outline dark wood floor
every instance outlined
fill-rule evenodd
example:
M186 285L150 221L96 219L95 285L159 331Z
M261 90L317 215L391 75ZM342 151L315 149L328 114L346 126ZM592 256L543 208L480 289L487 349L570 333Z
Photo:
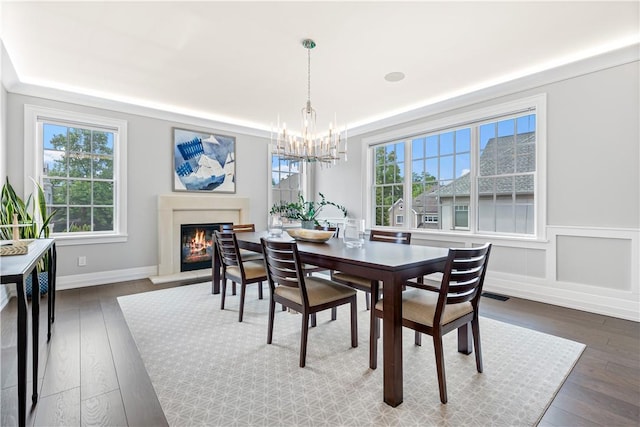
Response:
M38 426L64 425L164 426L167 422L116 300L118 296L177 286L181 284L152 285L147 279L108 285L62 291L57 292L57 305L53 336L49 345L41 345L39 376L40 400L28 415L27 424ZM638 426L640 422L640 324L614 318L513 298L505 302L483 297L480 310L484 316L584 343L588 346L542 419L540 426ZM17 425L16 354L16 304L13 298L1 312L1 426ZM46 323L43 322L41 342L46 343ZM28 385L28 396L31 392L31 381ZM46 296L41 305L46 308Z

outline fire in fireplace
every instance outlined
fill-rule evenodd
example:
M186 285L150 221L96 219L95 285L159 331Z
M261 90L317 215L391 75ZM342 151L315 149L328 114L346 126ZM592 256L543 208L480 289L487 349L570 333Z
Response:
M220 230L221 226L229 223L210 223L206 224L181 224L180 272L210 268L212 267L213 245L213 236L215 230Z

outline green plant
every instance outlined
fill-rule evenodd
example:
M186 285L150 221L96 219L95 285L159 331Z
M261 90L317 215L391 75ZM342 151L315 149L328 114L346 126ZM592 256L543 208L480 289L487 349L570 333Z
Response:
M312 221L317 225L319 224L316 218L323 208L328 205L333 206L342 211L345 218L348 214L347 209L343 206L327 200L325 196L320 192L320 201L306 201L302 195L299 195L297 202L283 203L273 205L270 211L270 214L279 214L283 217L291 220Z
M2 197L0 209L0 225L10 225L14 224L14 214L17 215L18 224L22 225L19 229L19 235L21 239L30 239L49 236L49 225L55 214L55 210L47 215L47 205L43 189L38 183L34 182L37 188L37 202L36 204L32 193L27 197L26 202L18 196L7 177L1 191ZM2 227L0 230L0 238L7 240L12 240L12 227ZM40 225L38 222L38 217L42 219Z

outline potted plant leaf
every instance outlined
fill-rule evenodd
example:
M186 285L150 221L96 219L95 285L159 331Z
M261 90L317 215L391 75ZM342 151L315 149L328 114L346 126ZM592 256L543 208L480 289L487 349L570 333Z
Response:
M47 238L50 233L50 223L56 211L48 212L44 191L40 185L34 181L37 192L37 204L32 193L27 197L26 201L19 197L10 183L8 177L1 191L0 220L1 225L9 226L14 225L14 218L17 218L17 222L19 226L19 238L24 239ZM38 266L38 276L39 286L41 294L46 293L48 288L48 279L45 267L47 259L43 259ZM0 227L0 239L5 240L13 240L12 227ZM31 296L31 276L28 276L25 285L27 295ZM43 220L39 223L38 218Z
M273 205L269 214L278 214L285 218L295 221L300 220L302 228L306 228L311 229L318 225L317 216L325 206L333 206L337 208L342 212L345 218L348 214L347 209L343 206L327 200L323 194L319 192L320 202L305 200L303 196L299 195L297 202L283 203Z

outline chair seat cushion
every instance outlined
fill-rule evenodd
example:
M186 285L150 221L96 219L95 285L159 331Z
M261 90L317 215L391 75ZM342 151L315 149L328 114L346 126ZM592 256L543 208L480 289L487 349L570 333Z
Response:
M316 277L306 277L305 282L310 306L312 307L352 296L356 294L355 290L350 288L328 280ZM299 287L279 286L274 289L275 294L292 301L298 304L302 305L302 297Z
M262 253L256 252L251 251L243 249L240 249L240 255L242 260L245 261L263 260L263 256Z
M432 327L435 312L439 294L435 292L419 290L413 290L402 293L403 318L418 323ZM463 303L446 305L442 317L441 324L446 324L463 316L474 311L470 302ZM383 310L383 298L376 303L376 309Z
M371 289L371 279L368 279L339 272L335 272L332 276L332 279L339 282L350 283L363 288Z
M263 276L266 281L266 272L263 261L244 261L243 264L246 279L249 280L257 279ZM234 277L238 279L233 281L239 282L241 277L240 270L238 266L230 266L226 268L226 273L228 278L233 280Z

